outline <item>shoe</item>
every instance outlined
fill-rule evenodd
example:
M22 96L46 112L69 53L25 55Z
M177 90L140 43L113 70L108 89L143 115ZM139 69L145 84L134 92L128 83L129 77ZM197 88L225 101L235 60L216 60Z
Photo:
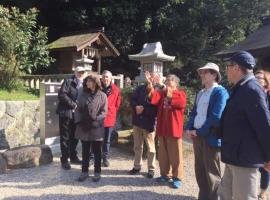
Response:
M154 176L154 171L153 170L149 170L147 174L147 178L153 178Z
M177 178L173 178L173 181L171 183L173 188L178 189L180 188L182 184L181 180Z
M94 173L94 177L92 179L93 182L98 182L101 178L101 174L99 173Z
M157 178L157 181L161 183L170 182L174 181L170 178L165 176L161 176Z
M61 167L65 170L70 170L71 168L70 163L68 162L63 162L65 163L61 163Z
M105 167L109 167L110 163L109 163L108 159L103 159L103 166Z
M81 165L82 163L82 161L77 157L73 157L75 158L70 158L70 163L73 164Z
M89 176L89 173L87 172L82 172L78 179L76 179L80 182L81 182L85 181Z
M134 175L139 174L139 173L141 169L137 169L133 168L133 169L129 171L130 176L131 175Z

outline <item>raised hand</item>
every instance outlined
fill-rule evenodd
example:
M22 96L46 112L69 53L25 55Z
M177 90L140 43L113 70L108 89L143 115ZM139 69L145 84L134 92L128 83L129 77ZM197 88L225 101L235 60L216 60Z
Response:
M163 79L159 74L155 74L153 80L155 84L164 85L163 83Z
M150 71L147 71L143 74L145 74L145 77L148 83L148 84L152 84L153 79L152 78L150 73L148 72Z

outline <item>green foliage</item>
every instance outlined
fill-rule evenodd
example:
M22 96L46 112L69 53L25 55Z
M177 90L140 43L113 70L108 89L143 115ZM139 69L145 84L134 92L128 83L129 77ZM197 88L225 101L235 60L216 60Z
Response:
M9 90L1 89L0 90L0 100L10 100L14 101L23 100L38 100L39 98L37 91L31 90L29 90L25 88L18 88L18 89L10 91Z
M104 68L110 67L113 72L120 72L133 78L137 72L138 63L129 61L127 55L139 52L145 42L152 42L161 41L165 53L176 56L176 62L166 65L166 68L174 67L180 69L178 74L185 83L191 86L198 85L195 68L199 67L207 61L220 62L213 54L224 49L242 40L256 29L260 24L259 17L269 14L270 1L268 0L166 0L111 0L95 1L73 0L56 0L52 1L48 0L37 1L29 0L20 1L14 0L1 0L6 5L15 5L25 9L35 5L41 10L40 17L42 23L46 22L46 26L53 27L50 31L51 40L55 39L65 32L80 30L84 30L104 26L106 33L115 46L120 50L121 56L102 64ZM188 77L184 76L189 73Z
M18 83L18 76L25 73L27 74L31 74L33 70L44 67L48 66L52 60L49 56L48 50L46 45L47 41L47 29L44 27L37 27L37 17L38 11L34 8L29 10L25 13L21 13L18 8L13 7L10 9L0 6L0 75L0 87L10 89L17 87Z

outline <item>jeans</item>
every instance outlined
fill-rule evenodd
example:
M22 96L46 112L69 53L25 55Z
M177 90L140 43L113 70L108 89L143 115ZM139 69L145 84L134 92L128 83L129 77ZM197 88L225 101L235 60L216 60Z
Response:
M81 141L82 145L82 172L87 172L89 171L88 167L89 169L90 151L90 147L91 147L94 154L94 172L97 173L101 173L101 151L102 141Z
M110 143L112 135L113 129L113 127L105 127L105 136L103 142L103 159L108 159L109 155Z

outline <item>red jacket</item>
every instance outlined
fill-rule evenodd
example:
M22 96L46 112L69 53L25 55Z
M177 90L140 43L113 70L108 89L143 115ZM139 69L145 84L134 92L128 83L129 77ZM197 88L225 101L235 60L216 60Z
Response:
M117 86L116 85L112 83L111 86L112 86L112 90L110 95L108 97L108 110L107 115L104 121L104 127L113 127L115 125L116 121L116 115L121 103L121 93Z
M171 99L167 98L167 91L163 91L154 90L152 93L151 103L158 106L157 123L156 133L160 136L169 136L177 138L181 138L183 133L184 117L184 111L186 104L186 95L184 91L180 90L175 90L172 95Z

